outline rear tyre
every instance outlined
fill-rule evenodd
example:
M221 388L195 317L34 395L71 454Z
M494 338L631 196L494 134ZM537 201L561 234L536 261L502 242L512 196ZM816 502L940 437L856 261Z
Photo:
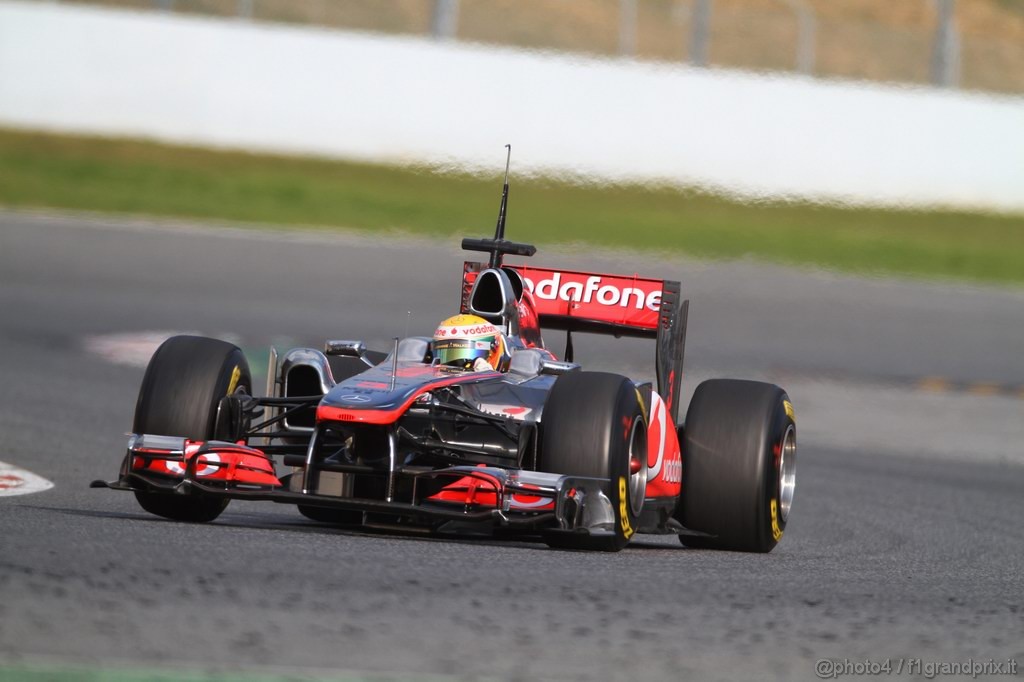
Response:
M168 339L157 349L149 363L140 389L132 429L136 433L185 437L194 440L210 440L225 436L215 433L218 403L224 396L236 393L252 394L252 380L248 364L241 350L232 344L215 339L191 336L176 336ZM200 497L139 491L134 494L144 510L159 516L179 521L206 522L214 520L227 506L228 500L207 499Z
M563 375L555 383L545 405L541 424L542 433L538 470L567 475L609 479L603 491L612 504L614 515L611 535L593 536L585 532L552 532L544 536L545 542L551 547L607 551L619 551L628 543L636 529L646 490L647 464L647 436L646 425L635 387L627 378L614 374L578 371Z
M709 534L705 536L680 535L680 541L688 547L753 552L770 552L782 537L790 513L795 486L796 436L793 408L786 393L776 385L753 381L714 379L699 384L689 406L681 439L684 459L682 492L675 516L686 528Z

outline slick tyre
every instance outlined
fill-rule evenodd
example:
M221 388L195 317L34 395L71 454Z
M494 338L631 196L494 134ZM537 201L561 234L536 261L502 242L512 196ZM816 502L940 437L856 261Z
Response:
M706 381L698 386L689 406L681 439L684 460L682 493L675 517L688 529L708 534L703 536L680 535L680 542L689 547L751 552L770 552L783 536L791 508L795 486L796 434L793 408L786 393L776 385L751 381L715 379Z
M195 440L210 440L218 437L215 431L218 404L225 395L243 392L251 395L252 381L247 361L239 348L227 342L203 337L177 336L168 339L157 349L149 363L140 390L134 417L133 432L158 435L180 436ZM229 501L190 496L138 491L136 497L140 505L148 512L174 520L192 522L208 522L214 520L226 507Z
M541 443L538 471L568 475L609 479L603 491L610 501L614 519L608 534L593 535L581 530L576 532L554 531L544 535L545 542L554 548L617 551L625 547L635 532L645 496L647 469L647 430L636 389L628 379L615 374L577 371L562 375L552 388L543 412Z

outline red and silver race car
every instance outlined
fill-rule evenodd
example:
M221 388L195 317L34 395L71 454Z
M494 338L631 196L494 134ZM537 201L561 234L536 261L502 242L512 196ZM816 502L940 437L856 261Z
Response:
M505 256L533 256L535 247L503 239L508 176L495 239L464 239L462 248L489 253L488 263L466 262L462 279L461 312L481 317L501 330L511 352L506 371L475 371L451 368L432 357L431 337L397 338L389 353L368 351L360 340L328 341L323 350L298 347L278 357L272 348L266 396L255 396L247 360L236 346L211 338L180 336L167 339L152 356L139 392L133 428L118 479L92 485L133 492L144 510L176 521L213 521L233 498L294 504L303 515L318 522L449 532L503 531L538 536L553 547L617 551L637 533L676 534L686 546L762 552L772 551L784 533L795 489L796 439L793 407L784 391L773 384L717 378L698 385L681 427L678 418L688 301L681 299L679 282L505 264ZM656 384L634 381L617 374L584 370L573 359L573 332L654 339ZM561 361L545 346L542 331L565 331L567 348Z

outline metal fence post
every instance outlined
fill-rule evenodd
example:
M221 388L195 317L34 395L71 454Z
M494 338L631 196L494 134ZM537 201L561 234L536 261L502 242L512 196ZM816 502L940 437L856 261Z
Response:
M636 49L637 27L637 0L619 0L619 53L623 56L634 56Z
M459 9L458 0L434 0L434 7L431 25L431 31L433 39L442 40L450 40L456 38Z
M813 8L804 0L785 0L786 4L792 9L796 16L798 31L796 54L796 68L798 72L808 75L813 75L815 69L816 55L817 23Z
M955 0L935 0L937 4L938 18L933 44L931 66L931 77L933 85L941 87L955 87L959 80L960 56L960 43L955 24Z
M695 0L693 10L691 14L691 30L689 60L692 65L705 68L708 64L708 56L710 41L710 29L712 6L712 0Z
M236 11L238 17L246 19L252 19L254 14L254 0L237 0Z

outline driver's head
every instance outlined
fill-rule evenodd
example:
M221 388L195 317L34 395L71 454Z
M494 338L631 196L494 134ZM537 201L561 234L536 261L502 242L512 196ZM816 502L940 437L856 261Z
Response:
M507 371L510 358L505 340L499 329L486 320L475 315L460 314L446 319L437 327L431 344L432 356L441 365L476 371L491 369L499 371Z

